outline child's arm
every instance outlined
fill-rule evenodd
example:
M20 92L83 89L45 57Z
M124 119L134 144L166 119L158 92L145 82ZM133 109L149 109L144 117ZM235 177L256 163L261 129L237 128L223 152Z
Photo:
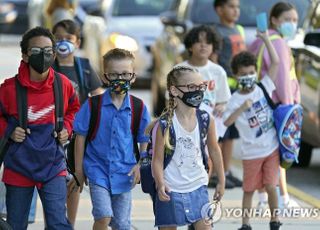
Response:
M249 108L252 107L252 100L248 99L250 100L247 100L237 109L224 121L224 125L227 126L228 126L232 125L243 112Z
M159 199L162 201L169 201L170 199L166 192L170 192L169 191L168 187L166 187L164 179L163 171L164 153L165 148L164 147L164 138L160 127L158 127L156 138L155 146L152 161L152 173L154 177L156 185L156 190L157 188Z
M221 151L219 146L216 140L216 135L214 119L210 116L210 123L208 133L207 143L209 154L209 156L212 161L214 165L215 170L217 174L219 182L216 188L216 190L214 196L214 200L220 200L224 194L225 182L225 177L223 164Z
M271 63L268 72L269 77L271 78L274 83L278 72L279 63L280 63L279 57L271 41L267 31L263 33L257 31L257 36L261 38L263 42L264 42L269 54Z

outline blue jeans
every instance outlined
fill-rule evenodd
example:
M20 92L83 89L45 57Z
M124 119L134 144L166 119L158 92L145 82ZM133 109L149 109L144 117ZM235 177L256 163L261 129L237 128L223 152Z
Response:
M105 188L95 184L89 183L90 190L90 194L93 207L92 212L95 220L99 220L107 217L111 217L111 221L110 226L115 229L120 230L131 230L131 203L132 199L131 195L131 191L120 194L112 194Z
M65 177L58 176L43 184L41 188L38 191L43 207L47 225L47 228L51 230L73 230L66 216L66 196L67 192L66 181ZM28 217L34 191L34 187L20 187L8 185L6 183L6 188L7 190L6 195L7 217L7 221L11 227L15 230L26 230L28 225Z

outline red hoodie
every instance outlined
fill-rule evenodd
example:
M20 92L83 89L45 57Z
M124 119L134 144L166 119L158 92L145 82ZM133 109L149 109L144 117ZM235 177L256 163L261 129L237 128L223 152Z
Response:
M54 70L50 67L47 79L41 82L34 82L30 80L28 64L21 61L18 74L18 79L22 86L27 87L28 122L28 126L31 130L31 134L21 143L12 143L9 148L5 157L5 168L3 178L5 183L17 186L28 186L35 185L40 181L45 181L46 177L58 170L55 175L59 175L65 171L64 159L56 146L50 146L50 151L56 151L50 155L49 152L46 159L44 153L37 156L34 151L28 151L33 143L40 142L43 136L44 141L50 140L53 144L54 142L50 139L55 122L53 81L54 83ZM0 88L0 136L6 135L15 128L18 115L16 100L15 78L13 77L4 81ZM70 81L65 76L60 74L62 82L64 105L64 126L70 135L72 131L72 125L75 113L78 111L80 106L78 98ZM39 130L46 130L45 133L40 133L40 136L35 136ZM46 169L45 173L40 171L47 167L51 169ZM27 150L27 154L23 152ZM23 160L19 159L23 156Z

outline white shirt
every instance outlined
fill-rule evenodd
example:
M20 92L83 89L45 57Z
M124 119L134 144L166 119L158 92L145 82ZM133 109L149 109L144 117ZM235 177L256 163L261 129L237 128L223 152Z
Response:
M170 162L164 171L164 179L167 186L174 192L185 193L193 191L204 185L208 185L208 175L205 169L203 162L200 144L200 140L199 127L198 123L193 131L189 132L184 129L180 124L175 114L174 113L173 122L173 126L175 131L176 139L176 144L174 154Z
M271 154L279 145L277 140L276 131L274 127L273 112L268 104L261 88L256 84L254 90L248 94L240 94L238 91L234 93L228 103L224 116L224 120L227 120L231 114L243 104L246 100L251 99L253 102L253 106L241 114L236 121L235 124L238 130L242 142L241 149L241 153L242 159L255 159L265 157ZM275 88L275 85L269 76L265 76L261 81L270 96Z
M208 60L207 64L203 66L195 66L191 65L188 61L184 61L176 66L186 66L191 67L197 69L206 82L207 80L208 87L205 93L204 94L204 103L205 103L213 108L214 108L215 104L220 103L226 102L230 99L231 95L227 80L226 72L225 71L221 66L216 64L209 60Z

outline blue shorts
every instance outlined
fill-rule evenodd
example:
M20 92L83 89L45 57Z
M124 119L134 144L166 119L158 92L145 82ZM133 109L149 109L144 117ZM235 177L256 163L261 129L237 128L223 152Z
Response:
M132 199L131 195L131 191L120 194L112 194L105 188L95 184L89 183L90 190L90 194L93 208L92 213L94 220L99 220L103 218L112 218L110 224L112 228L120 230L131 230L131 203Z
M202 219L201 210L203 206L209 202L209 197L208 193L207 186L201 186L201 187L191 192L187 193L182 193L170 192L170 202L163 202L159 200L158 196L156 196L155 205L155 227L168 227L181 226L194 223Z

